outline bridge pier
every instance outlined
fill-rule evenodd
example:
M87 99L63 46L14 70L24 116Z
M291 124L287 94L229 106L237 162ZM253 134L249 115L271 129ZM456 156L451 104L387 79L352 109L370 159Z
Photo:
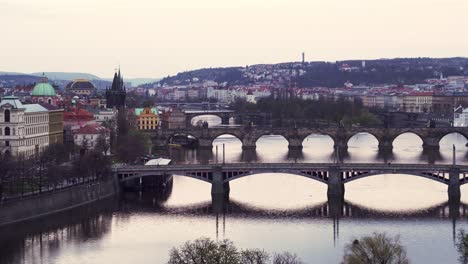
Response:
M327 195L329 200L333 200L335 201L340 200L344 200L345 187L342 179L341 172L338 167L330 167L328 171L328 186Z
M288 138L288 149L293 150L302 150L303 148L302 144L302 140L298 138Z
M230 117L229 115L222 115L221 118L221 124L224 125L229 125L229 121Z
M255 150L256 148L256 140L254 139L248 138L246 137L242 139L242 149L247 150Z
M423 150L426 151L432 151L439 150L440 148L439 143L439 139L435 137L427 137L423 139Z
M211 192L212 196L215 195L223 195L228 196L230 191L230 189L229 182L224 182L222 170L222 166L214 166L212 172L213 170L212 187Z
M335 139L334 149L340 153L345 153L348 149L347 140L345 139Z
M392 152L393 148L393 146L392 141L388 140L379 140L378 148L379 150L380 151L384 153Z
M211 139L199 138L198 141L198 148L203 149L212 149L213 147L212 141Z
M450 205L451 204L458 203L460 202L461 193L460 188L460 178L459 180L460 169L456 168L452 168L449 173L448 195Z

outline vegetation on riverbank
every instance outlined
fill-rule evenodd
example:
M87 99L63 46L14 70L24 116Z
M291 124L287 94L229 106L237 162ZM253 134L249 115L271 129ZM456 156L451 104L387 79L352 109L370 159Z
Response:
M253 113L258 112L271 114L272 123L289 123L293 122L298 125L301 124L318 122L341 123L345 125L359 124L362 125L375 125L380 123L379 119L365 108L360 100L349 101L342 98L335 100L331 99L305 100L295 98L284 100L278 100L270 97L259 100L256 104L248 102L242 99L236 99L231 106L234 111L240 113Z
M201 238L196 240L186 242L183 246L171 248L168 264L265 264L269 263L276 264L299 264L304 263L297 255L287 252L270 254L261 249L238 249L231 240L224 240L216 242L208 238ZM398 236L392 237L384 233L374 233L374 234L354 240L345 246L345 250L343 258L342 264L409 264L405 249L401 244ZM468 235L463 234L459 235L468 241ZM465 253L468 252L467 243L463 249Z
M27 195L29 193L47 191L62 187L85 182L104 180L110 175L110 168L111 162L109 156L104 155L103 152L94 150L80 151L78 146L72 146L64 144L51 144L43 151L38 155L29 159L21 157L13 157L9 155L0 155L0 189L0 200L4 197L11 197Z

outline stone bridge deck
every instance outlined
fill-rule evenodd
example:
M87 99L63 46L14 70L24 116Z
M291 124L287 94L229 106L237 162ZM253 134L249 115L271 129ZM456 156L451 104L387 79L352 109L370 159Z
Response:
M348 141L355 135L361 133L368 133L374 136L377 140L379 145L379 149L386 150L391 150L393 146L393 142L400 134L410 133L414 134L421 138L424 149L438 149L440 140L445 136L452 133L458 133L468 139L468 128L449 127L443 128L378 128L354 127L350 128L328 127L323 128L319 127L315 128L283 128L261 127L225 127L221 128L203 128L177 129L155 130L151 135L154 144L160 147L165 147L173 136L177 134L190 135L198 139L199 148L212 148L214 140L221 135L231 135L237 137L242 143L242 147L248 149L256 148L256 143L259 138L264 135L281 135L289 142L289 148L302 148L303 141L311 134L318 134L330 136L334 142L336 148L343 149L347 149Z
M454 198L459 200L460 196L460 186L468 182L468 165L451 165L401 164L356 163L350 164L324 163L231 163L229 164L189 165L147 166L134 166L114 167L113 171L118 181L125 182L139 179L143 177L156 177L159 175L175 174L193 178L212 184L212 194L225 194L229 192L229 182L236 179L262 173L284 173L296 175L312 179L328 185L328 195L344 198L344 184L359 179L372 176L386 174L406 174L414 176L422 177L448 185L448 192L450 200Z

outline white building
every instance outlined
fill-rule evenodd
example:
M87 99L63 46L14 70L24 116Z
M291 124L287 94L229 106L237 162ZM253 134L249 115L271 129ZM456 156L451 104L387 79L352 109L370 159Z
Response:
M91 111L93 114L94 118L98 124L102 124L101 125L106 122L110 123L114 123L116 122L117 110L113 109L98 109L95 111L91 110Z
M3 97L0 103L0 151L3 153L9 153L14 156L21 156L28 158L38 154L49 145L49 114L47 109L38 104L22 104L17 97L10 96L8 97Z
M88 149L93 149L96 147L98 140L99 136L103 136L108 146L110 143L110 131L106 128L102 126L98 125L94 124L96 125L87 125L82 127L76 131L75 130L74 137L74 141L76 145L84 147Z
M468 108L463 108L462 106L458 106L454 111L454 115L453 126L456 127L468 127Z

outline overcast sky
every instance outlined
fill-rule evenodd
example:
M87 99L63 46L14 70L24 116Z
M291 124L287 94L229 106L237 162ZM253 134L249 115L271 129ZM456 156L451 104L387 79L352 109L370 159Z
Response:
M110 77L119 64L125 77L162 77L182 71L205 67L230 66L243 66L253 64L299 61L303 50L306 54L306 60L325 60L362 59L404 57L428 57L468 56L468 0L0 0L0 71L35 72L44 71L88 72L103 77Z

